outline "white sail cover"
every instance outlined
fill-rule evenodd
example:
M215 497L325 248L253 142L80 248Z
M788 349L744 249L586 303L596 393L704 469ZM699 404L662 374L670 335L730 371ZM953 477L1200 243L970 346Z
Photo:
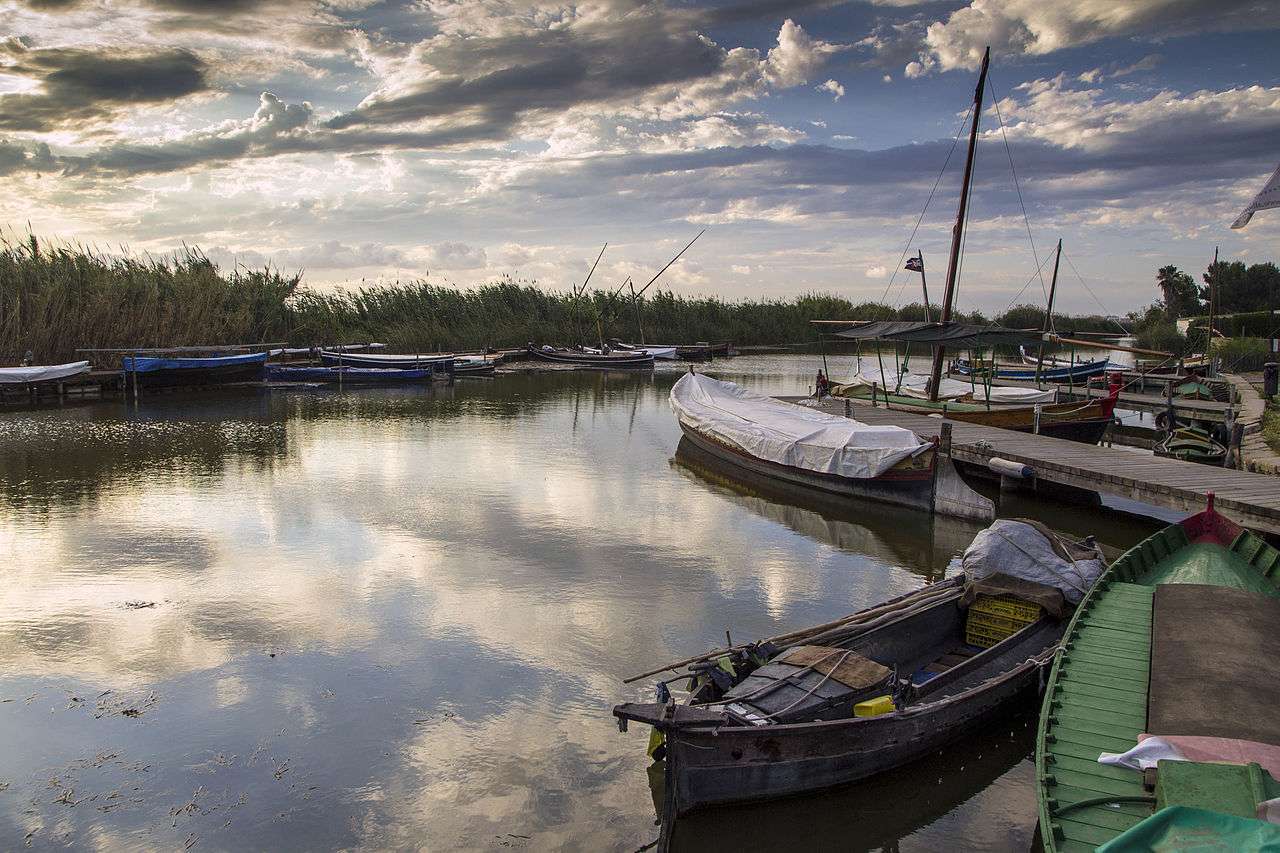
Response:
M23 384L63 379L89 371L89 361L83 361L56 365L42 365L19 367L0 368L0 384Z
M1247 225L1256 211L1280 207L1280 165L1275 171L1259 193L1255 197L1250 204L1231 225L1231 229L1240 229Z
M682 425L760 459L807 470L864 480L880 475L900 461L930 446L909 430L893 426L871 426L855 420L805 408L747 391L733 383L716 380L701 374L688 373L675 383L670 396L672 408Z

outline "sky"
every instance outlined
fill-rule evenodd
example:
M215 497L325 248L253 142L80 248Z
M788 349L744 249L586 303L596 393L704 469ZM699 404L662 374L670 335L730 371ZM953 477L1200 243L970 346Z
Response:
M1057 307L1064 311L1122 314L1156 300L1155 269L1168 263L1201 272L1214 253L1252 263L1280 258L1280 211L1261 211L1243 231L1227 228L1280 162L1280 0L1073 0L782 2L775 0L601 0L572 4L494 0L0 0L0 226L11 241L27 235L159 257L194 245L222 266L274 266L320 289L419 279L466 288L506 274L557 291L582 281L603 243L609 243L592 284L644 283L703 228L707 232L658 283L678 293L768 300L816 292L901 304L919 299L919 275L899 270L904 253L923 252L932 299L940 299L964 156L963 130L984 46L993 52L956 306L994 314L1015 303L1043 304L1057 239L1065 241Z

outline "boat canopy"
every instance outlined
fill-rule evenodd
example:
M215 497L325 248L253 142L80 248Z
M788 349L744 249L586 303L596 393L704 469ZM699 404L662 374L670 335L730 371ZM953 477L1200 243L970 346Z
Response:
M956 322L890 321L867 321L856 323L851 328L831 333L835 337L857 340L879 339L944 346L959 349L981 348L995 346L1015 346L1041 341L1043 332L1037 330L1008 328L995 325L982 325Z
M931 446L911 431L897 426L874 426L756 394L731 383L716 380L701 374L688 373L673 385L670 397L672 407L682 424L716 441L763 460L802 469L856 479L869 479L880 475L899 462Z

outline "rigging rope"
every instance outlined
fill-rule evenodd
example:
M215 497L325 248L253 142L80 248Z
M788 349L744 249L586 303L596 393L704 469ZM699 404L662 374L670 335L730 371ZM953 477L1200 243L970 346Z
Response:
M951 158L954 153L961 135L968 122L969 116L974 109L971 104L953 138L953 143L947 155L926 201L915 223L897 264L881 298L881 302L887 304L886 300L898 273L902 269L904 260L908 252L929 205L934 196Z
M1008 158L1013 179L1030 244L1033 255L1033 259L1037 264L1038 271L1043 266L1039 261L1038 255L1025 207L1005 127L999 105L999 100L996 94L995 85L988 77L991 84L992 99L997 115L1005 148ZM1047 306L1048 294L1041 273L1039 277L1043 295ZM1052 327L1051 316L1049 322Z
M1101 302L1076 269L1070 258L1066 257L1069 265L1076 276L1082 285L1101 309L1106 317L1113 322L1127 335L1132 334L1118 319L1108 311L1106 306Z

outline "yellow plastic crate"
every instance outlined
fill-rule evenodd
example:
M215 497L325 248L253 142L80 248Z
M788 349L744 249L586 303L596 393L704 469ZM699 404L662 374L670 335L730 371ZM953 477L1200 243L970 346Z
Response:
M1008 638L1012 633L977 624L966 624L966 630L965 639L967 644L983 648L988 648Z
M872 717L892 712L896 709L891 695L885 695L857 703L854 707L854 717Z
M968 609L976 612L1028 622L1034 621L1041 617L1042 608L1038 605L1026 602L1009 595L994 596L978 595Z

